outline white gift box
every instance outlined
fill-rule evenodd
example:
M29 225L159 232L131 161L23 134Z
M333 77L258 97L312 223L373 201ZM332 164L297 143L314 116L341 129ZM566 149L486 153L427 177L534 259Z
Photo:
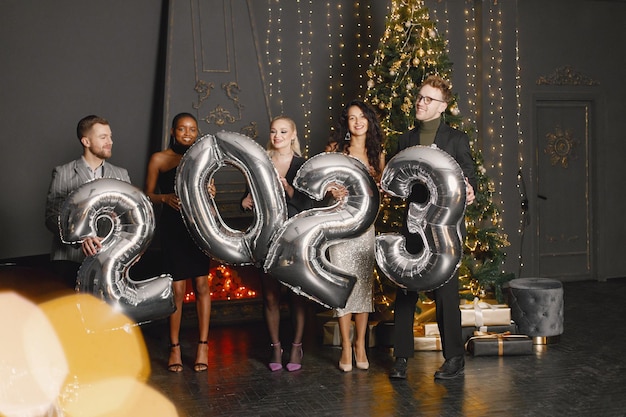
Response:
M440 336L419 336L414 338L414 351L441 351L442 349L441 339Z
M429 322L423 324L424 328L424 335L427 336L439 336L440 334L438 324L435 322Z
M511 325L511 312L509 307L505 304L491 304L479 301L476 297L472 303L464 304L460 304L461 316L461 327L477 327L486 326L507 325Z

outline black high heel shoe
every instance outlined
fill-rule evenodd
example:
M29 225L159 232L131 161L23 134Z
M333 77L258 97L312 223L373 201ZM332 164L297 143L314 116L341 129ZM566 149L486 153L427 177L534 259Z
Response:
M183 367L182 363L178 362L176 363L172 363L167 366L168 371L176 373L179 373L183 371ZM172 352L172 350L176 348L180 348L180 343L171 343L170 346L170 357Z
M207 371L208 367L208 363L206 363L196 362L194 365L194 371L196 372L200 372ZM199 341L198 344L201 345L207 345L207 351L208 349L208 341ZM208 356L208 351L207 354Z

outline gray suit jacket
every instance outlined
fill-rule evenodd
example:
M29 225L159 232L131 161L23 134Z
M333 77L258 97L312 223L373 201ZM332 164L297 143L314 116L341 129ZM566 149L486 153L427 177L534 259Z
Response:
M50 260L67 260L82 263L84 256L80 245L75 245L65 244L61 242L58 222L60 211L65 200L71 192L92 179L92 175L89 168L83 158L81 158L60 166L55 167L52 173L52 177L47 197L45 220L46 226L53 234L53 241L50 256ZM103 177L119 179L131 183L127 170L113 165L105 161L103 165Z

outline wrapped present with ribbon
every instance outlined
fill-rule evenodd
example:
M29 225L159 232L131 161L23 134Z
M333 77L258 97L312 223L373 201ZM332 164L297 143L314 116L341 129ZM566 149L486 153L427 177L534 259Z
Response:
M437 323L435 322L429 322L423 324L424 330L424 335L427 336L439 336L440 334L439 328Z
M414 351L442 351L441 337L437 335L438 336L418 336L414 337Z
M424 323L414 324L413 329L414 336L439 336L440 334L438 324L435 322L428 322Z
M461 316L461 327L476 327L502 325L510 325L511 321L511 311L507 304L491 304L481 301L476 297L472 303L464 304L460 304Z
M473 336L484 334L494 334L501 333L518 334L518 330L517 326L514 321L511 321L509 325L484 326L478 327L462 327L462 338L465 343L468 340Z
M470 338L466 344L466 350L474 356L505 356L528 355L533 353L533 339L526 335L509 334L508 332L495 334L480 334L483 332L477 332L478 334Z

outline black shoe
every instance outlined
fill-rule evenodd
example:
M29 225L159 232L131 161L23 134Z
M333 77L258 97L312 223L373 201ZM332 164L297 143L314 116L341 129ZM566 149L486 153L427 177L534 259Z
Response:
M460 355L449 359L447 359L444 363L434 375L434 379L453 379L459 376L464 375L464 356Z
M407 366L408 358L397 357L395 361L394 365L390 372L389 377L393 379L406 379L407 375Z

